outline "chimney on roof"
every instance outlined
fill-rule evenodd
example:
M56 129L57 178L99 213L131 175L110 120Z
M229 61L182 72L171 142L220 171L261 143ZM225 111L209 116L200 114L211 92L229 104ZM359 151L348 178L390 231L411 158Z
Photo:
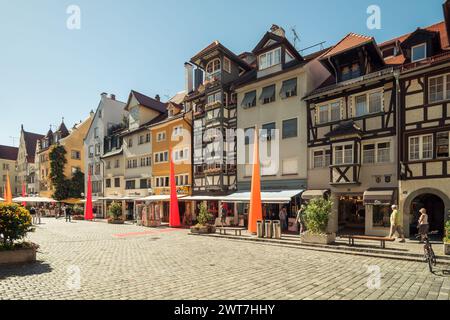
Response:
M285 30L281 27L277 26L279 25L273 24L271 28L270 27L270 32L278 36L285 38Z
M116 95L114 94L110 94L110 99L112 100L116 100Z
M102 98L103 97L107 97L107 93L106 92L102 92L104 93L101 93Z
M447 36L448 37L450 43L450 0L446 0L443 5L443 8L445 21Z
M186 62L185 61L184 67L185 65L185 89L187 93L188 94L193 91L193 67L190 63Z
M155 97L155 101L156 100L160 102L161 101L160 96L158 93Z

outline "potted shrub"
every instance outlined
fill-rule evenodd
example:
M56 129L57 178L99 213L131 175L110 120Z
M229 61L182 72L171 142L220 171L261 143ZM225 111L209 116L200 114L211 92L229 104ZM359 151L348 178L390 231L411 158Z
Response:
M32 218L28 210L16 204L4 204L0 203L0 264L36 262L36 252L38 248L38 245L28 242L23 241L27 234L28 233L34 231L32 224Z
M332 201L327 199L321 198L313 198L309 203L305 211L305 220L307 231L301 235L301 239L302 243L329 244L334 243L336 235L328 232L328 224L331 213L332 205L333 205Z
M212 218L212 214L208 212L207 207L205 202L201 202L200 207L199 213L197 216L197 225L194 226L190 228L191 232L191 233L198 234L203 234L214 233L216 232L216 228L212 225L208 224L209 220Z
M445 228L444 249L444 254L446 255L450 255L450 221L449 219L446 223Z
M121 204L117 202L114 202L110 205L109 210L109 216L108 223L113 224L124 224L124 221L122 217L122 206Z
M73 208L73 214L72 219L75 220L84 220L84 211L83 207L79 206L80 205L75 205Z

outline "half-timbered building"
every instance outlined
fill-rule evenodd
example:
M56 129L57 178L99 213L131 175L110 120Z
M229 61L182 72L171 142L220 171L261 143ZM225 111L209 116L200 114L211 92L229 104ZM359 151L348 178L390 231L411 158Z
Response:
M316 196L329 195L333 201L333 214L329 227L330 231L341 233L361 233L377 235L386 235L389 231L389 206L397 200L398 190L396 155L396 85L392 66L387 62L374 38L351 33L322 55L319 59L332 75L320 86L304 98L307 102L308 142L308 190L301 196L307 201Z
M236 138L234 132L236 128L236 118L237 108L235 96L231 91L231 84L244 72L251 68L246 62L217 41L215 41L193 57L190 62L186 64L187 90L188 94L185 101L188 106L193 112L193 196L222 196L236 190ZM218 206L218 201L210 201L210 211L214 212Z
M402 107L400 111L400 125L401 137L399 145L399 151L400 205L404 213L404 223L406 231L410 233L417 232L418 211L422 208L426 208L429 216L430 229L443 232L445 221L449 219L450 205L450 159L449 146L450 124L450 51L449 42L450 20L450 1L446 1L444 8L445 21L436 24L425 28L420 28L395 40L395 48L399 52L397 59L402 62L400 77L400 99Z

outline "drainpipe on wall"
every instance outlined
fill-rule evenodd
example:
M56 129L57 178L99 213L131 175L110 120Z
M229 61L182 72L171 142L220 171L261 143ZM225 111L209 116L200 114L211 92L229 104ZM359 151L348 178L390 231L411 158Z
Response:
M400 157L403 147L403 139L401 135L401 118L400 120L401 114L401 94L400 96L401 91L399 78L400 76L400 70L396 69L398 70L394 70L395 88L396 88L395 93L396 97L396 108L395 112L396 116L396 125L397 147L397 170L398 188L399 192L398 197L400 203L400 186L401 182L400 182L402 166L400 162Z

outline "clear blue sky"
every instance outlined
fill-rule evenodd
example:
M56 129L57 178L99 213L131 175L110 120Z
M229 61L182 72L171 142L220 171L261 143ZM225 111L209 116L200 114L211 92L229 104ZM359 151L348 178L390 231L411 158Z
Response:
M96 0L0 0L0 107L1 113L0 144L12 145L10 136L18 137L22 122L28 132L46 133L50 124L57 125L63 116L69 126L86 117L90 110L97 107L101 92L115 93L119 100L125 101L131 88L153 97L157 93L164 98L184 89L184 62L210 43L217 39L234 52L251 51L271 24L275 23L285 28L291 38L290 27L295 26L301 38L299 50L324 40L330 46L349 32L375 36L378 42L409 32L420 26L427 26L443 19L442 6L443 0L282 0L273 1L259 0ZM376 4L381 7L382 30L368 30L366 23L368 5ZM70 30L66 29L67 7L74 4L81 8L81 30Z

